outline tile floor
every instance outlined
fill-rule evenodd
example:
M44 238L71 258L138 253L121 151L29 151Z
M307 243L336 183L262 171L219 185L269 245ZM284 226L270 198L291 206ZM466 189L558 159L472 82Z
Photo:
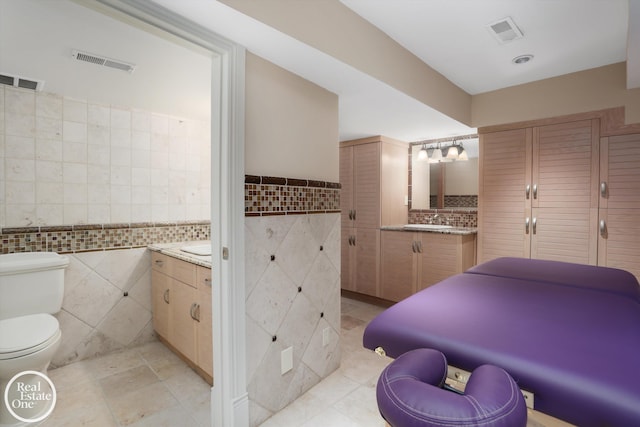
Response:
M79 362L48 372L58 391L58 400L54 412L42 425L47 427L76 426L109 427L129 426L138 427L197 427L210 425L210 407L209 386L176 356L159 342L154 342L133 349ZM378 413L375 398L375 386L379 373L391 361L364 349L361 344L363 328L382 308L350 299L342 298L342 328L343 346L341 367L327 378L304 394L286 408L262 424L262 427L385 427L385 423ZM527 427L566 427L567 425L537 413L531 413Z

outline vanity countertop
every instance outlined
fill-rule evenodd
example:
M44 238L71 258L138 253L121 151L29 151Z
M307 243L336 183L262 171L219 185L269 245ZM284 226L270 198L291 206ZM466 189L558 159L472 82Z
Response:
M417 231L420 232L424 232L445 234L466 235L477 234L477 228L469 227L457 227L438 229L409 229L405 228L405 225L392 225L390 226L384 226L380 227L381 230L400 231L413 232Z
M198 255L185 252L181 250L181 248L191 246L198 246L211 243L208 240L206 241L195 241L181 242L167 243L153 244L148 246L148 249L169 256L201 266L211 268L211 255Z

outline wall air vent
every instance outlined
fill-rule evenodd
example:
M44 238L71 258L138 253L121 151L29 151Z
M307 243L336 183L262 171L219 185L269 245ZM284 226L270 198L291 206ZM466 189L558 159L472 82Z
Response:
M38 91L42 91L44 86L44 81L40 81L11 75L6 73L0 73L0 84L8 85L9 86L23 88Z
M487 27L490 32L496 39L500 44L504 44L519 39L523 37L523 33L517 26L513 20L509 17L507 17L492 23L488 24Z
M72 57L79 61L87 62L98 65L116 69L124 71L131 73L136 69L136 65L119 60L117 60L98 55L77 50L72 50Z

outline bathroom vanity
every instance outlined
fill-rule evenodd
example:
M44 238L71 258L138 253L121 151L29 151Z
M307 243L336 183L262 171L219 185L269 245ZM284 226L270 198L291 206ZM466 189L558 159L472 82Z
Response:
M191 253L179 248L186 248L184 244L172 244L151 246L152 274L152 300L154 329L162 342L188 362L206 381L213 385L213 362L211 292L211 269L210 256L202 255L202 245L186 245L197 248Z
M404 226L390 226L381 228L380 288L378 296L386 300L399 301L448 277L462 272L476 264L476 230L472 228L450 227L432 227L428 224L412 224Z

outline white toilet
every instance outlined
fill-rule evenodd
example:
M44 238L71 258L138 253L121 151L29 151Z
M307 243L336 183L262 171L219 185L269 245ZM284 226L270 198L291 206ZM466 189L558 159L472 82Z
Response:
M51 252L31 252L0 255L0 427L28 425L14 418L5 406L4 393L7 383L17 374L24 371L38 371L46 374L49 364L61 342L61 333L57 319L51 315L61 310L64 291L64 271L69 263L68 257Z

